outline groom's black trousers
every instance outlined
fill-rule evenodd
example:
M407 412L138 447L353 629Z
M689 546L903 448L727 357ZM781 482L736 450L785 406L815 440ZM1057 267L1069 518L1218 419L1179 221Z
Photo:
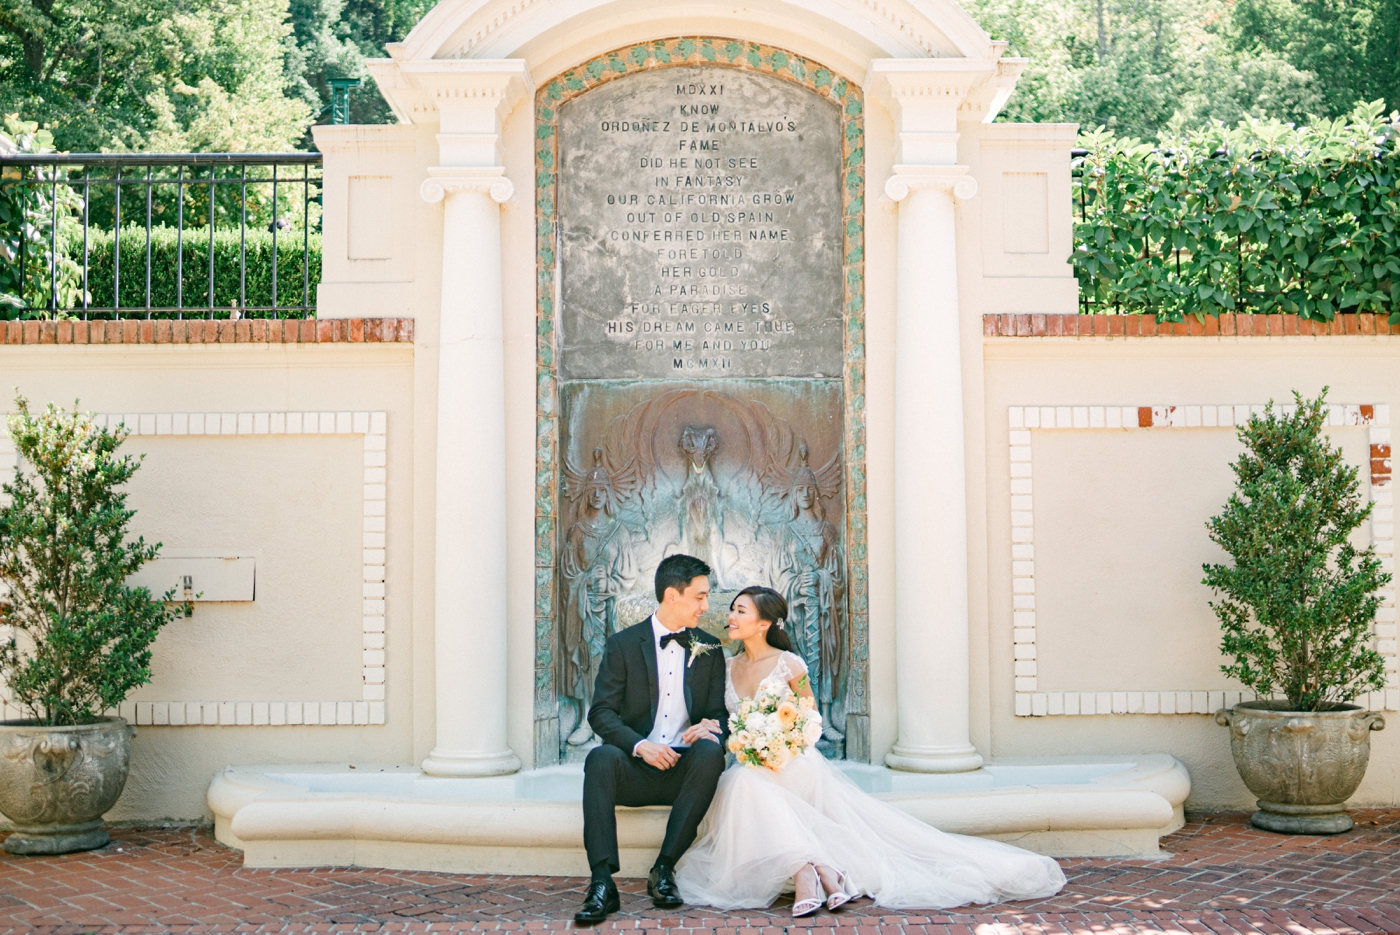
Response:
M584 841L590 868L604 860L613 874L620 870L618 851L615 806L668 805L672 807L659 857L674 864L695 839L698 827L710 804L726 761L719 743L702 739L681 753L680 761L669 770L660 770L610 744L603 744L593 749L585 760L583 801L584 815Z

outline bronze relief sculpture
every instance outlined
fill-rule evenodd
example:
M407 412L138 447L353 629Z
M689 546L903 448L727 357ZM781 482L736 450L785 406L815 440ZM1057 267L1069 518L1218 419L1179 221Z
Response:
M593 450L593 467L584 475L565 461L565 492L569 499L578 503L579 518L568 529L560 556L559 570L563 606L560 614L565 661L560 693L579 702L578 726L566 740L572 746L586 745L594 736L585 718L606 639L618 630L618 599L635 585L637 574L629 531L616 517L619 496L629 492L635 483L635 469L630 463L620 471L608 471L601 447Z
M571 424L566 439L562 484L574 520L564 528L557 567L561 736L579 753L594 740L584 718L605 639L621 629L645 618L655 604L646 584L661 558L681 551L702 558L714 569L711 614L718 622L726 613L730 593L752 583L779 589L789 601L788 633L807 663L826 724L821 747L828 756L843 756L846 690L852 654L843 512L843 470L838 433L819 423L801 431L760 400L733 391L691 386L675 387L644 399L602 425ZM569 453L590 450L594 467L579 471ZM824 459L813 469L808 435L818 438Z
M805 663L824 721L823 738L837 742L845 739L831 714L832 703L839 697L838 687L843 679L849 638L845 608L845 565L839 530L825 520L820 500L833 497L840 488L840 456L835 456L817 473L808 465L808 451L805 444L800 446L800 466L791 474L786 500L789 519L775 529L776 546L772 551L772 586L786 597L790 615L784 626Z

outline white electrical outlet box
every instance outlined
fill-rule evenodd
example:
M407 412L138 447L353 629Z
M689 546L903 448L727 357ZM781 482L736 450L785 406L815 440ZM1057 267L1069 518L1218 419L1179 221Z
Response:
M254 601L256 591L256 557L247 550L163 550L159 557L144 566L127 580L128 586L145 586L156 598L174 587L176 601L216 602Z

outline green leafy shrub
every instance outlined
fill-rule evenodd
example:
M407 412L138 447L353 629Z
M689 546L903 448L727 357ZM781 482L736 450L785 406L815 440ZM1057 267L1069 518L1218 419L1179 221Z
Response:
M209 270L210 242L208 228L186 228L177 251L177 230L167 227L154 227L151 234L150 263L151 307L175 307L181 297L189 315L197 315L209 305ZM230 308L240 306L240 243L246 245L246 257L242 266L244 306L272 307L272 234L264 230L248 230L243 241L238 230L214 230L214 316L227 317ZM301 306L305 295L313 307L321 274L321 234L311 233L307 252L300 230L280 231L277 240L277 307ZM120 246L120 307L129 311L146 307L146 236L144 227L123 228ZM115 238L111 232L90 231L88 245L88 288L92 310L113 308L115 273ZM83 247L81 237L69 239L68 254L81 264ZM177 258L182 254L183 296L177 296ZM310 277L307 291L303 292L304 256Z
M1328 416L1324 392L1308 401L1295 392L1296 407L1276 408L1272 403L1238 432L1246 449L1232 466L1238 482L1222 513L1208 521L1209 536L1232 557L1234 565L1206 564L1204 582L1223 597L1211 605L1222 627L1222 654L1235 660L1220 669L1261 696L1284 695L1293 711L1326 710L1384 686L1383 658L1370 645L1373 621L1381 601L1376 592L1390 581L1370 546L1358 551L1348 540L1370 514L1372 506L1359 498L1358 468L1345 465L1342 453L1322 435Z
M119 490L139 468L139 459L115 454L128 432L98 428L89 415L50 406L34 415L23 397L16 398L16 411L7 418L8 430L22 460L14 481L2 488L9 502L0 508L0 673L17 704L46 726L90 723L150 679L151 644L161 628L190 605L172 603L174 590L154 599L146 587L127 587L126 579L158 554L160 544L147 546L143 538L126 539L134 511L126 507L126 494Z
M0 174L0 317L48 317L51 303L61 308L82 302L80 268L63 251L64 240L78 229L81 198L64 184L52 188L41 183L54 179L54 169L39 167L25 169L22 179L20 167L6 166ZM35 122L21 121L16 114L4 115L0 143L0 152L10 151L21 154L37 154L53 152L53 135ZM51 275L50 266L56 244L58 248L58 264ZM50 302L56 293L57 303Z
M1400 323L1400 112L1385 116L1380 101L1359 107L1348 117L1297 128L1277 122L1247 121L1232 129L1217 124L1151 145L1102 130L1086 136L1081 178L1075 178L1076 213L1074 265L1081 289L1092 310L1152 314L1179 322L1186 314L1295 313L1312 320L1330 320L1337 312L1389 312L1391 323Z

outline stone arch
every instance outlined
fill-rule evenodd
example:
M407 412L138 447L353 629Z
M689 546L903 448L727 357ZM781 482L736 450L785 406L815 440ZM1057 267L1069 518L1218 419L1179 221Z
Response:
M473 63L514 59L538 82L613 50L682 36L734 36L819 62L865 86L872 64L882 59L933 60L984 74L969 99L979 120L989 121L1000 109L1025 62L1001 58L1007 43L994 40L953 0L748 0L740 6L711 0L473 0L441 0L402 42L386 47L391 57L369 63L381 91L404 123L433 122L435 106L415 76L420 70L459 66L466 72Z
M635 0L444 0L431 10L392 54L396 60L496 58L521 57L529 60L533 70L561 44L578 45L606 30L615 34L606 47L660 38L703 27L711 35L738 35L770 45L769 39L800 37L792 51L824 60L834 68L844 64L831 55L821 56L810 45L848 46L851 50L862 49L871 57L995 59L1001 50L969 15L952 0L750 0L742 6L704 0L675 4L658 4ZM575 62L592 56L575 54Z

